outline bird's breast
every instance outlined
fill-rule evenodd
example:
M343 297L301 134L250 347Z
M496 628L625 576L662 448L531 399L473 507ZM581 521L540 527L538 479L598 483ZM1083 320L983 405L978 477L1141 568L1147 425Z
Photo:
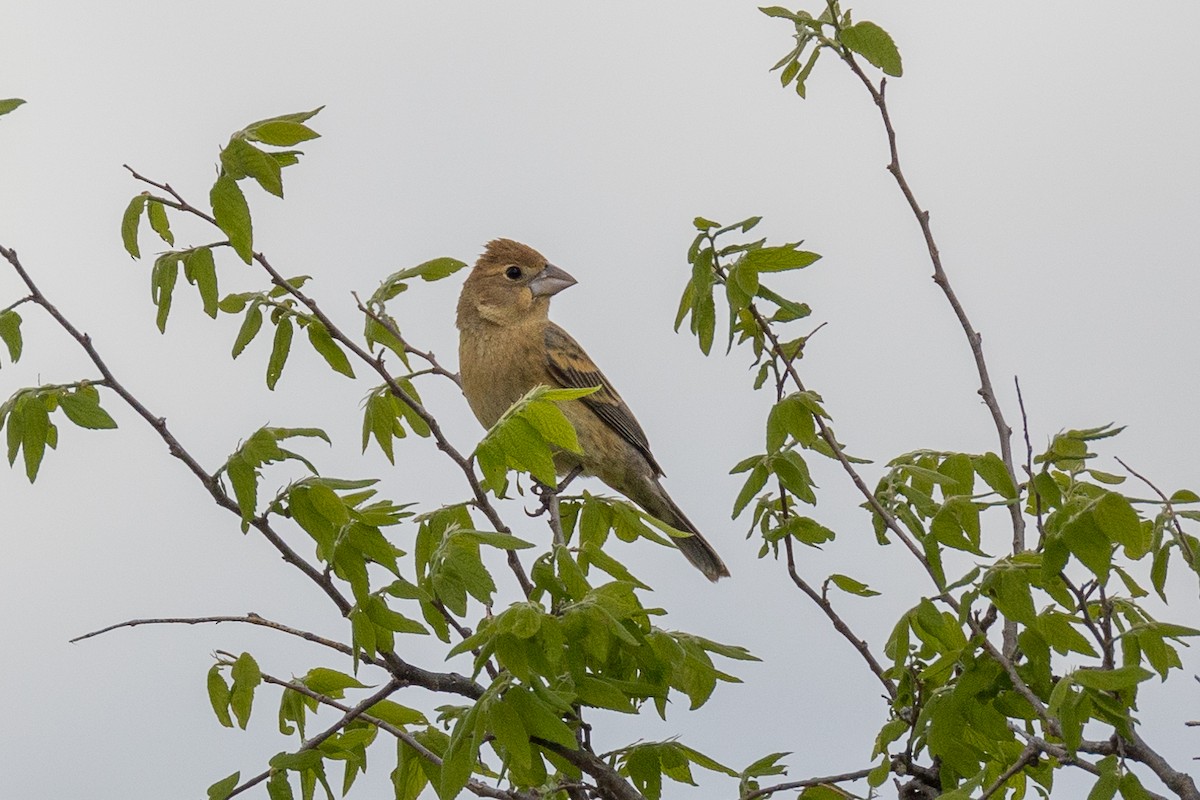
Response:
M554 385L546 370L543 339L541 331L485 325L461 331L459 348L460 374L464 395L477 418L484 427L490 428L510 406L538 384Z

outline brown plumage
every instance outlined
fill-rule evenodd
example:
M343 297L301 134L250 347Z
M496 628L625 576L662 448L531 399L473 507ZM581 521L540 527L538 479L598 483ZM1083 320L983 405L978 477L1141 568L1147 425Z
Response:
M563 475L576 467L598 478L660 520L691 535L673 540L689 561L713 581L730 574L718 555L663 489L659 479L664 473L652 455L645 433L621 397L582 348L568 333L548 319L550 297L577 282L530 247L513 240L500 239L490 242L465 282L458 302L457 325L460 331L460 369L464 394L478 419L486 427L491 427L510 406L537 385L570 388L600 387L599 392L559 405L576 430L583 455L561 452L554 458L557 470Z

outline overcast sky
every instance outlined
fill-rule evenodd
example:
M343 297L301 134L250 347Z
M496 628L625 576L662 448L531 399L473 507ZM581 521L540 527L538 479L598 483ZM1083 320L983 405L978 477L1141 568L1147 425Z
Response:
M161 3L40 1L0 9L0 95L29 101L0 122L0 243L17 249L43 290L94 340L116 373L211 469L261 424L326 426L336 446L304 446L330 475L387 475L386 492L428 505L463 497L461 482L428 443L415 443L392 469L376 451L358 456L357 405L370 383L339 379L300 342L275 393L264 389L265 341L229 362L237 320L207 321L189 287L181 286L166 337L157 333L147 289L150 262L132 262L119 245L119 219L136 186L123 162L204 203L220 144L248 121L325 104L301 165L285 171L285 203L251 189L257 246L287 275L313 274L310 287L336 319L357 328L350 290L371 290L387 273L444 254L472 262L486 240L503 235L530 243L580 281L554 301L553 315L587 347L642 420L676 499L722 552L735 577L710 587L673 553L623 546L675 627L747 646L765 662L731 667L747 684L721 688L704 710L608 728L600 747L673 735L737 769L768 752L787 750L793 778L862 768L886 708L862 663L728 515L740 482L728 468L761 448L767 396L751 391L746 355L703 357L688 337L671 333L694 215L729 221L760 213L763 232L780 241L802 238L825 259L781 286L814 307L813 325L827 321L801 365L852 452L880 463L916 447L976 451L996 448L963 337L932 281L918 230L885 170L885 142L871 100L837 63L820 63L802 102L766 71L790 46L790 26L737 2ZM1130 428L1103 452L1118 455L1168 488L1197 487L1200 259L1200 103L1193 79L1200 4L1170 0L1134 17L1128 4L1084 2L862 2L854 12L889 29L902 49L906 74L888 90L909 179L931 215L950 276L983 338L1007 415L1018 421L1012 378L1020 375L1035 448L1059 429L1118 422ZM129 617L256 613L338 636L345 627L304 579L213 505L140 420L108 398L119 432L64 430L32 488L20 469L0 471L0 673L7 691L0 768L12 797L193 797L236 768L253 775L286 743L273 728L278 695L264 689L248 733L222 730L208 708L203 679L214 649L253 651L266 671L285 677L339 662L300 643L240 628L139 628L68 646L68 638ZM849 573L884 591L880 598L839 600L853 626L878 641L928 587L895 552L874 547L867 518L839 472L817 465L822 500L813 515L840 533L834 546L802 554L806 576ZM28 307L24 360L0 371L0 398L25 385L95 377L72 342ZM1200 687L1184 676L1168 688L1146 685L1141 717L1156 724L1146 735L1179 767L1200 751L1200 734L1181 723L1200 716ZM412 290L394 309L410 339L454 364L456 279ZM459 395L433 382L426 393L456 444L468 451L482 434ZM735 785L703 775L706 791L668 787L668 797L735 796ZM228 261L219 266L225 291L255 286L253 271ZM1194 585L1179 582L1172 619L1197 619ZM0 308L23 294L10 271L0 269ZM381 748L365 781L382 786L392 765ZM438 670L436 650L414 642L413 660ZM177 224L182 243L209 234ZM545 537L539 521L518 533Z

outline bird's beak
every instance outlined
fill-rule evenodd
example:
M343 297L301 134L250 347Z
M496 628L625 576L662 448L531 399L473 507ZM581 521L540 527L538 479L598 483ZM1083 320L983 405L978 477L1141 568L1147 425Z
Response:
M552 264L547 264L540 274L529 282L528 286L535 297L543 296L550 297L578 282L565 271Z

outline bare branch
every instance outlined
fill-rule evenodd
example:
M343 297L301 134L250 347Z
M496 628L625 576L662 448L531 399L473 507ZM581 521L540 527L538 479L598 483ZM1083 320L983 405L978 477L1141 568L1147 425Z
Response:
M826 615L837 631L859 652L871 671L878 679L884 687L890 700L895 700L897 691L894 681L887 677L884 670L872 654L867 643L853 632L836 611L830 602L800 577L796 569L791 537L786 537L785 544L788 572L792 580Z
M961 326L970 346L980 382L979 393L990 413L995 427L1001 452L1001 458L1013 482L1017 482L1011 447L1012 428L1006 422L992 384L982 345L982 337L973 326L955 292L945 271L932 230L929 212L921 207L901 167L895 131L891 120L886 98L886 79L882 79L877 90L851 53L843 48L841 52L842 57L867 89L879 110L887 137L890 161L887 167L908 203L921 229L934 272L933 279L945 296ZM1024 537L1025 523L1018 504L1011 504L1010 509L1013 528L1013 553L1019 553L1027 549Z

